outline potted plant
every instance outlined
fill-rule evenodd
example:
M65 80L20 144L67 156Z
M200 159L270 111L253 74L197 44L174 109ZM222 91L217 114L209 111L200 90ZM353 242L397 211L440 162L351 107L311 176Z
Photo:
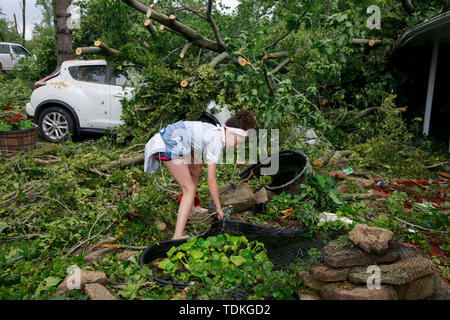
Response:
M38 127L29 120L26 119L19 113L14 112L10 106L6 106L6 112L2 113L2 117L0 120L0 150L14 151L18 149L31 149L36 147Z

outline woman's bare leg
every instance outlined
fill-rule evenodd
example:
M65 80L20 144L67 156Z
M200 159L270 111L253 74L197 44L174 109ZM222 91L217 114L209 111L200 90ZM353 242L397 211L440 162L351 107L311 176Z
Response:
M202 163L195 157L193 153L191 153L191 162L192 163L188 164L189 170L191 174L193 181L194 182L197 187L198 185L201 173L202 165Z
M198 187L200 176L201 175L202 163L195 157L193 152L191 152L191 161L189 165L188 163L189 170L193 181L196 187ZM194 208L194 203L193 205L191 210L195 209Z
M183 195L179 206L175 231L175 233L172 239L181 239L184 233L184 229L194 202L195 194L197 186L194 182L191 175L189 168L185 161L181 159L175 159L170 161L165 161L163 162L166 166L181 188Z

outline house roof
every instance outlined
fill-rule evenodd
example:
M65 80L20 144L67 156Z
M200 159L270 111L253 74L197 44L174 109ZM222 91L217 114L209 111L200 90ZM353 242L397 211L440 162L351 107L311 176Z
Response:
M438 39L441 42L445 42L450 43L450 10L449 10L424 21L402 33L402 35L397 39L392 48L392 52L402 47L409 46L416 46L425 45L433 42Z

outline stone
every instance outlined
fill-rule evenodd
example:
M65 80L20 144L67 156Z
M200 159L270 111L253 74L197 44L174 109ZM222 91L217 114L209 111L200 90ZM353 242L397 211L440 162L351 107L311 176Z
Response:
M127 251L120 252L118 255L119 262L120 261L126 260L133 256L135 256L140 252L138 251L133 251L125 250Z
M380 271L381 283L385 284L402 285L431 274L432 274L438 271L434 263L430 260L420 255L416 255L416 256L405 259L389 264L385 264L379 265ZM355 267L350 270L349 276L349 280L354 283L366 283L368 277L372 275L372 273L367 273L367 267Z
M306 293L299 291L297 291L297 295L299 300L321 300L321 299L320 295L316 293L314 294L310 293Z
M368 253L381 253L386 252L389 248L389 243L392 239L395 234L391 231L386 229L373 227L363 224L357 224L349 234L349 238L352 243L358 246Z
M317 290L317 291L321 289L321 287L327 284L327 283L316 279L307 271L299 271L297 275L298 277L303 279L305 285L310 288Z
M319 280L325 282L336 282L343 281L347 280L348 275L350 271L350 268L333 268L328 266L324 264L316 264L311 267L310 272L313 277L317 280Z
M268 196L267 190L263 187L255 193L256 200L256 204L267 203L269 201Z
M74 289L82 289L84 285L89 284L95 283L102 284L106 284L110 282L106 277L105 273L102 271L91 271L85 270L75 267L58 286L55 291L55 295L62 295Z
M439 282L438 280L437 283L436 291L430 298L430 299L435 300L450 300L450 285L445 281L441 278Z
M394 287L400 300L420 300L428 298L434 296L438 296L442 288L442 284L448 287L448 286L437 273L423 277L406 284ZM445 300L450 299L448 296Z
M342 283L331 283L333 284L328 284L322 287L320 291L320 296L325 300L398 300L397 294L393 287L389 286L381 286L380 289L370 289L366 286L357 286L352 284Z
M95 283L91 284L87 284L84 288L85 293L88 295L90 300L120 300L117 298L113 295L103 286L99 284Z
M248 183L242 183L234 188L230 188L229 185L219 186L218 189L220 195L221 205L223 209L229 206L233 207L234 212L239 212L244 211L253 207L256 203L256 197ZM212 202L212 198L210 196L207 202ZM228 188L229 188L226 192L222 192Z
M345 267L349 267L393 262L400 259L400 250L390 250L382 255L368 253L363 251L357 247L348 247L350 246L341 247L336 239L321 249L323 260L328 266L336 268Z
M115 251L115 248L111 247L108 247L103 249L95 251L87 255L84 259L85 264L89 265L93 263L94 262L98 262L102 259L104 255L111 253Z

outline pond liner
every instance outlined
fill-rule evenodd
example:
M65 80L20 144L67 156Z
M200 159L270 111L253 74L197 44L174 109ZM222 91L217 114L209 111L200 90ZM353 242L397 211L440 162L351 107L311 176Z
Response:
M302 152L293 150L283 150L275 154L264 158L260 160L255 164L251 165L240 173L240 179L245 180L251 174L257 177L262 176L261 168L270 168L273 157L278 157L279 161L279 167L277 173L271 176L272 178L272 182L264 187L268 190L278 193L285 191L287 193L298 193L300 185L306 182L307 169L309 166L309 160L307 155Z
M335 239L339 234L329 233L328 236L321 239L310 239L307 228L299 229L285 229L260 226L238 221L229 220L225 222L221 221L215 221L206 232L198 236L205 239L211 236L215 236L226 233L232 236L244 236L250 241L258 241L264 243L269 260L274 264L274 270L283 270L291 263L295 263L299 259L306 261L309 259L307 251L312 248L316 248L320 249L328 243L331 239ZM187 238L177 240L167 240L151 245L144 250L139 257L139 265L143 267L148 264L157 259L167 257L167 252L174 246L178 246L186 242ZM189 284L165 280L153 275L152 277L155 282L162 286L171 285L175 288L185 288Z

